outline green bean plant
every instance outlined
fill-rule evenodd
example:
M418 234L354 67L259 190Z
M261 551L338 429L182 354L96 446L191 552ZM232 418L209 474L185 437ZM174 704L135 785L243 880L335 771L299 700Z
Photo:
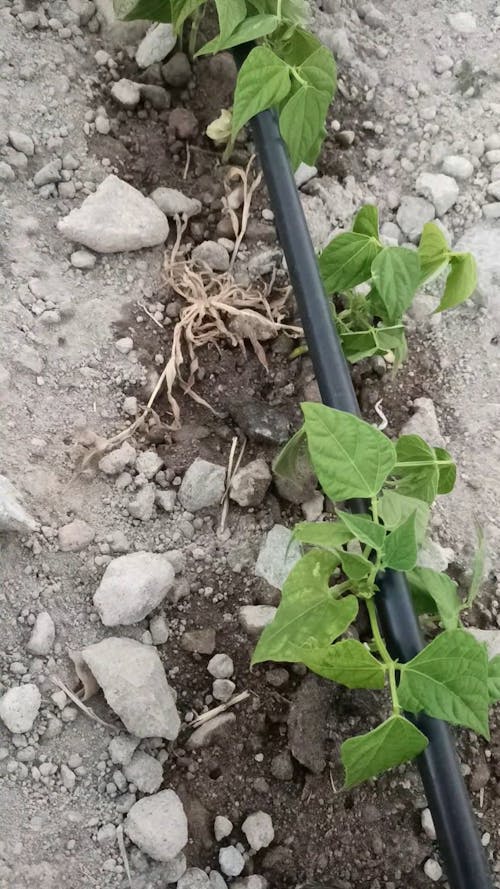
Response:
M252 41L258 43L249 53L239 70L234 98L230 138L231 145L243 126L256 114L273 107L277 109L281 134L287 145L291 161L295 169L302 161L311 164L316 160L326 133L325 126L326 115L336 88L336 68L332 53L306 28L309 8L306 0L200 0L113 0L116 15L123 20L143 19L158 22L170 22L179 36L187 21L191 21L190 47L197 56L228 50ZM213 6L217 12L219 34L195 52L200 21L207 9Z
M304 424L299 436L305 443L317 478L326 496L336 505L335 521L297 523L292 535L307 550L291 570L283 587L281 601L271 624L263 630L253 654L252 664L268 661L304 663L314 673L352 689L389 689L391 704L385 720L375 729L345 741L340 749L347 788L416 757L427 747L427 738L403 713L424 714L472 729L488 739L488 705L500 699L500 655L489 661L486 649L461 623L461 614L478 590L477 571L468 600L464 603L453 580L448 575L417 566L418 551L425 536L431 505L437 496L453 490L457 470L449 454L441 447L433 447L417 435L402 435L395 443L373 426L355 416L314 403L303 403ZM417 611L423 615L433 615L441 631L410 661L402 664L390 656L379 629L374 599L382 573L393 570L406 572ZM351 629L361 607L367 610L371 631L371 640L363 644ZM369 503L369 514L353 514L344 504L361 497Z

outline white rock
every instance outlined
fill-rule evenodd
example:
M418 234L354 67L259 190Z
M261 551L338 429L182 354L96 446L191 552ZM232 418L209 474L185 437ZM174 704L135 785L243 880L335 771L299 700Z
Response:
M21 152L30 157L34 155L35 149L33 139L28 135L16 129L10 129L7 134L10 143L17 151Z
M430 446L445 447L445 442L439 427L439 424L434 404L432 400L425 397L421 397L414 400L415 413L412 416L404 425L401 431L401 435L418 435L424 439Z
M436 840L436 832L433 820L432 815L429 808L422 809L421 818L421 822L423 830L427 837L432 840Z
M271 473L265 459L259 458L251 462L236 472L232 479L230 489L230 497L242 507L257 506L261 504L266 494L272 479Z
M494 133L487 137L485 141L485 147L486 151L500 150L500 133Z
M41 705L41 695L39 689L33 684L11 687L0 699L0 718L11 732L17 734L22 734L30 731L34 723Z
M36 522L19 501L21 500L21 495L10 481L4 476L0 474L0 532L11 532L28 533L36 530L38 526Z
M452 177L443 174L423 173L417 178L416 185L416 191L424 197L429 199L433 203L437 216L442 216L455 204L459 194L459 189L457 183Z
M463 12L458 12L449 15L448 20L451 27L454 31L460 34L467 35L473 33L476 29L476 19L471 13Z
M500 163L500 148L489 150L485 153L485 158L488 163L493 165L494 164Z
M488 195L492 196L496 200L500 200L500 180L496 180L498 181L494 181L488 185L486 190Z
M145 197L136 189L111 173L99 186L95 192L86 198L80 208L75 209L58 223L59 231L68 239L82 244L98 253L110 253L130 251L158 245L164 242L168 236L169 226L165 216L151 199Z
M140 68L146 68L157 62L161 61L175 48L177 40L173 26L169 23L160 23L150 29L144 37L138 47L135 57L137 64Z
M299 544L292 541L292 532L284 526L277 524L268 532L259 552L255 569L255 574L264 579L272 586L281 590L286 579L292 568L301 557L301 550Z
M133 109L140 103L141 95L139 85L125 78L123 78L113 84L110 91L112 96L117 103L126 109Z
M440 880L443 873L442 869L439 863L434 859L428 858L424 865L424 872L427 877L434 882L438 882Z
M83 249L72 252L70 259L71 263L75 268L82 270L87 270L92 268L95 266L97 258L94 254L84 249Z
M124 355L128 354L132 351L134 346L133 339L130 337L124 337L117 340L114 345L118 352Z
M152 638L153 644L158 645L163 644L169 639L169 629L168 624L164 615L158 614L152 618L149 624L149 629Z
M173 512L177 498L177 493L173 490L156 490L155 501L158 506L166 512Z
M452 58L448 54L437 55L434 61L434 68L437 74L442 74L451 69L454 63Z
M95 607L103 624L111 627L138 623L163 601L169 589L173 586L175 574L173 566L165 555L140 551L118 557L109 563L93 599Z
M29 641L26 648L33 654L40 656L44 656L48 655L52 648L55 638L55 625L50 615L46 610L37 615Z
M316 166L312 166L302 162L297 169L294 174L295 183L298 188L305 184L318 175L318 171Z
M128 782L135 784L140 792L150 794L154 793L159 790L163 780L163 769L161 763L151 755L139 750L134 753L130 762L122 768Z
M262 811L257 811L247 817L242 826L242 830L246 837L250 846L253 851L258 851L263 848L267 848L272 842L274 838L274 830L272 820L269 814Z
M163 213L168 216L184 215L188 218L197 215L201 212L202 205L199 200L188 197L176 189L164 187L158 187L150 195L151 198Z
M84 649L82 655L102 690L109 705L122 720L128 731L139 738L154 737L163 737L169 740L175 740L180 730L180 721L172 691L167 681L161 661L155 648L127 638L110 637Z
M276 607L267 605L247 605L240 608L238 614L239 620L243 628L248 634L252 636L260 634L264 628L272 622L277 611Z
M500 321L500 302L498 295L500 284L500 223L495 221L484 221L476 224L465 232L453 248L458 252L463 251L469 251L474 255L477 264L478 282L476 292L476 298L479 303L485 306L490 306L490 315Z
M455 178L461 180L469 179L473 175L474 169L473 164L466 158L456 155L449 155L444 158L443 165L443 172L447 175Z
M178 883L186 872L187 866L186 856L182 851L176 856L167 862L164 862L162 868L162 878L168 886L172 883Z
M179 498L184 508L192 512L220 504L225 488L226 469L222 466L197 458L191 465L186 472L179 490Z
M224 713L199 726L188 739L186 743L187 749L194 750L210 746L216 743L225 736L227 729L235 723L236 717L234 713Z
M222 702L227 702L232 696L236 687L234 682L228 679L215 679L212 685L212 694L215 699Z
M126 765L130 762L135 751L140 742L140 739L131 735L121 734L113 738L110 743L108 749L113 763L121 765Z
M188 827L187 820L181 800L173 790L164 790L154 795L140 800L134 804L128 814L124 824L124 829L129 839L145 853L155 860L167 862L176 857L186 845L188 840Z
M268 881L262 875L253 874L249 876L235 880L231 885L231 889L268 889Z
M76 519L69 523L61 527L58 531L58 536L59 548L64 552L79 552L88 547L95 537L95 530L86 522L80 519Z
M149 480L153 478L163 465L163 461L155 450L149 450L140 453L137 457L135 467L138 472Z
M207 668L209 673L216 679L228 679L233 675L234 669L234 665L232 659L226 654L220 653L215 655L209 660Z
M218 871L212 870L210 873L209 881L209 885L210 889L228 889L228 885L222 876Z
M208 876L205 872L199 868L193 867L189 867L178 882L177 889L209 889L211 884Z
M500 203L499 201L483 205L482 210L483 215L486 219L491 220L496 220L500 219Z
M138 491L135 497L128 502L127 507L128 511L132 517L144 522L149 520L152 516L154 508L156 493L156 489L154 484L146 484Z
M123 406L123 411L129 416L136 418L138 411L138 404L136 396L129 396L124 399Z
M227 817L218 815L215 819L214 824L214 833L216 841L219 842L225 838L230 835L233 829L233 824Z
M425 199L412 196L402 196L400 207L397 212L397 222L400 228L408 237L411 242L415 243L419 240L424 224L434 219L435 215L435 211L434 206Z
M191 256L192 260L208 267L213 271L219 271L223 272L228 270L229 266L229 254L225 247L215 241L207 240L196 246L193 250Z
M429 568L438 572L445 572L455 557L454 551L449 548L443 547L436 541L430 538L426 538L418 553L417 560L418 567Z
M120 447L103 456L99 462L99 469L107 475L118 475L124 471L126 467L134 464L136 459L136 450L128 442L124 442Z
M243 870L245 866L245 860L243 856L236 847L232 846L224 847L219 850L219 863L221 871L228 876L238 876Z

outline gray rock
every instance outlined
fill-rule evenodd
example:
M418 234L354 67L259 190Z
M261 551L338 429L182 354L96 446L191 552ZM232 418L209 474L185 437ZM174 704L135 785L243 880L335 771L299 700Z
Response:
M289 781L293 780L294 771L292 759L289 751L284 751L274 756L271 762L271 773L276 780L285 781Z
M135 784L140 792L150 794L154 793L159 790L163 780L163 769L161 764L157 759L140 750L134 753L129 764L123 767L123 771L128 782Z
M259 635L265 627L271 623L277 611L276 607L267 605L247 605L240 608L238 614L239 621L244 630L251 636Z
M242 830L246 837L252 851L258 851L269 846L272 842L274 838L274 830L272 820L270 815L262 811L258 811L248 816L242 825Z
M59 548L64 552L79 552L88 547L93 541L95 537L95 530L86 522L76 518L75 520L61 527L58 531L58 536Z
M419 550L417 558L417 565L420 567L429 568L438 572L445 572L449 564L455 557L454 551L450 548L442 547L437 541L427 538Z
M230 835L233 829L233 824L227 817L218 815L215 819L214 824L214 833L216 841L220 842L228 836Z
M139 551L115 558L107 567L93 600L96 609L103 624L110 627L138 623L163 601L168 591L174 584L175 573L172 565L165 555Z
M291 425L288 416L278 408L273 407L264 402L258 401L246 401L230 404L230 413L239 427L250 440L263 443L282 444L289 439Z
M112 637L83 649L82 655L102 690L109 705L122 720L128 731L140 738L153 737L163 737L169 740L176 740L180 727L180 721L172 691L168 684L161 661L155 648L127 638ZM173 851L172 856L178 853Z
M140 800L130 809L124 824L124 829L129 839L145 853L155 860L169 862L179 854L187 844L188 838L188 827L187 820L181 800L173 790L164 790L152 796Z
M184 87L188 84L192 74L190 62L188 56L182 52L177 52L162 66L161 70L163 78L168 85L178 89Z
M209 882L210 889L228 889L227 884L221 874L217 871L212 870L210 873Z
M104 455L99 462L99 469L108 475L118 475L122 473L126 467L134 464L136 459L136 450L128 442L124 442L119 448L114 450L109 453Z
M397 222L401 230L408 236L409 240L415 243L419 240L424 224L434 219L435 215L435 210L433 205L428 201L421 198L410 196L402 197L400 206L397 212Z
M228 876L238 876L243 870L245 866L245 859L239 850L233 846L226 847L222 847L219 851L219 863L222 873Z
M464 35L472 34L476 29L477 26L475 17L470 13L466 12L459 12L448 15L448 21L451 27L455 32Z
M156 487L152 484L146 484L138 492L135 497L131 499L127 505L128 511L132 517L140 521L149 521L153 514L156 495Z
M194 750L210 746L225 738L228 728L236 722L236 717L234 713L225 713L213 718L196 729L186 742L187 749Z
M95 266L97 258L94 254L84 249L83 249L72 252L70 260L73 267L82 270L87 270L92 268Z
M425 861L423 869L424 873L431 881L436 882L440 881L443 874L441 866L437 860L430 858Z
M225 467L197 458L186 471L180 487L178 496L184 508L193 512L206 508L219 505L223 496L225 487L226 471Z
M473 164L468 159L461 156L453 155L449 155L444 158L443 165L443 172L447 175L457 179L463 180L468 179L473 175L474 169Z
M490 164L493 165L500 163L500 150L498 147L497 149L493 149L486 152L485 157L486 161Z
M139 104L141 97L140 86L132 81L125 78L123 78L113 84L110 91L113 98L120 106L126 109L133 109Z
M255 874L250 875L250 876L238 879L232 882L231 889L268 889L268 881L263 876Z
M0 718L11 732L15 734L22 734L30 731L38 714L41 704L41 695L39 689L33 684L11 687L0 699Z
M267 535L259 553L255 569L255 574L264 579L272 586L281 590L286 579L292 568L301 557L300 545L296 542L292 542L292 535L289 529L281 525L274 525Z
M209 673L216 679L228 679L233 675L234 669L233 659L226 654L220 653L213 656L210 660L207 667Z
M312 179L316 177L318 172L317 167L309 165L305 163L301 163L294 174L295 183L299 189L303 185L304 185Z
M131 735L121 734L113 738L110 743L108 749L113 763L124 766L129 764L136 749L140 743L140 739Z
M201 243L194 248L191 255L192 260L202 265L206 265L213 271L219 271L223 272L228 270L230 260L228 251L219 242L207 240Z
M186 871L187 867L186 855L181 851L177 856L169 861L163 863L162 870L162 878L167 884L176 883L179 881Z
M227 702L233 695L236 687L234 682L228 679L215 679L212 685L212 694L216 701Z
M215 651L216 639L215 629L210 628L205 629L190 631L183 634L181 641L182 648L187 651L200 654L211 654Z
M491 220L496 220L500 219L500 201L483 205L482 210L483 215L486 219Z
M202 206L199 200L188 197L176 189L164 187L158 187L150 195L151 198L163 213L168 216L184 215L188 218L197 215L201 212Z
M244 467L238 470L234 475L231 482L230 491L230 497L242 507L257 506L262 503L266 494L272 479L271 473L265 460L261 458L252 461Z
M45 656L49 654L54 643L55 637L55 625L50 615L46 610L38 614L29 640L27 646L27 650L31 653L38 656Z
M500 150L500 133L493 133L487 137L484 144L487 151Z
M185 141L195 138L198 132L198 120L192 111L186 108L178 107L173 109L169 116L169 130L178 138Z
M139 84L140 93L142 98L145 102L149 102L154 109L160 111L168 109L171 104L171 96L162 86L155 84Z
M424 197L430 200L434 206L437 216L443 216L457 201L459 194L459 189L457 183L451 176L447 176L443 174L423 173L417 178L416 185L416 191Z
M21 495L10 481L4 476L0 474L0 532L11 532L26 533L35 531L38 527L37 523L19 501L21 500Z
M442 54L435 57L434 62L434 68L437 74L442 74L452 68L454 64L453 60L448 54Z
M207 889L210 885L209 877L201 868L192 867L187 869L177 884L177 889Z
M253 254L248 262L248 273L253 281L263 276L271 273L281 259L282 255L281 250L274 248L260 249L257 253Z
M155 501L158 506L166 512L173 512L174 510L177 498L177 493L173 490L156 490Z
M485 306L489 306L493 317L500 320L500 300L498 296L500 285L500 222L482 222L476 224L465 232L453 248L458 252L463 251L469 251L475 256L478 274L478 282L476 292L476 298L479 303Z
M500 200L500 178L499 180L494 181L488 185L486 190L488 195L496 199L496 200Z
M295 695L288 715L288 742L291 752L295 759L315 774L320 774L325 766L325 746L327 734L327 722L332 692L332 685L323 680L311 674L305 677Z
M405 423L401 431L402 435L418 435L423 438L426 442L432 446L445 447L445 442L439 427L439 424L434 404L432 400L422 396L414 401L414 406L416 410L412 417Z
M421 823L423 830L427 837L433 841L437 840L436 839L436 832L432 816L430 809L426 808L422 810L421 817Z
M137 49L135 57L137 64L140 68L147 68L155 63L163 60L175 47L177 40L173 26L169 23L160 23L150 29L143 38Z
M80 208L75 209L58 223L59 231L68 239L82 244L98 253L110 253L130 251L158 245L164 242L168 236L169 226L165 216L151 199L145 197L136 189L111 173L99 186L94 194L89 195L84 201Z
M169 629L168 624L164 615L158 614L152 618L149 624L149 629L152 638L153 644L158 645L163 644L169 639Z
M33 139L28 135L16 129L10 129L7 134L10 143L16 150L23 153L29 157L34 155L35 149Z
M10 165L4 161L0 161L0 182L5 182L14 181L16 177L14 171Z
M140 453L137 457L135 467L138 472L149 480L153 479L157 472L160 470L163 465L163 461L156 451L157 450L149 450Z
M45 185L61 181L61 175L62 161L58 158L48 163L43 167L34 175L33 180L36 187L41 187Z

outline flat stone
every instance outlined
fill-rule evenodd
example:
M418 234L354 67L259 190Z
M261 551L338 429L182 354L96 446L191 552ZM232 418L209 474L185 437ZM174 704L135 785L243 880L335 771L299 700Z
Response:
M278 408L273 407L264 402L254 400L229 404L231 415L239 427L250 440L263 443L282 444L286 442L290 435L291 424L287 415Z
M0 699L0 718L11 732L15 734L22 734L30 731L38 714L41 704L41 695L39 689L33 684L11 687Z
M467 630L475 637L478 642L486 644L488 652L488 657L490 660L500 654L500 630L483 630L473 627L468 627Z
M58 530L58 536L59 548L64 552L79 552L87 548L93 541L95 537L95 530L86 522L76 518L75 520L62 527Z
M46 610L37 615L29 641L27 645L27 650L31 653L38 656L45 656L49 654L53 646L55 638L55 625L50 615Z
M181 645L184 650L194 653L210 655L214 652L216 644L216 637L215 630L211 628L189 631L184 633L181 639Z
M459 12L448 15L448 21L451 27L455 32L464 35L472 34L476 29L477 26L475 17L471 13L465 12Z
M155 860L169 862L179 854L186 845L188 840L188 827L186 815L181 801L173 790L164 790L154 795L140 800L130 809L124 824L124 830L131 841L145 853Z
M94 254L84 249L83 249L72 252L70 259L70 261L73 267L82 270L89 270L95 266L97 258Z
M146 34L139 45L135 57L137 64L140 68L147 68L155 63L163 60L175 47L177 39L173 26L169 23L160 23L150 29Z
M464 180L469 179L473 175L474 169L472 162L462 156L454 155L449 155L444 158L443 165L443 173L456 179Z
M288 743L292 754L296 760L312 772L319 775L326 765L326 752L325 747L327 735L327 721L332 693L332 686L328 682L310 674L305 677L295 695L288 715Z
M142 620L161 603L174 583L175 575L173 566L165 555L142 551L138 551L115 558L107 567L93 600L96 609L103 624L110 627L134 624Z
M179 732L180 722L173 693L167 681L163 667L156 648L128 638L110 637L84 649L81 653L102 690L109 705L121 719L129 732L139 738L158 737L175 740Z
M62 178L61 175L62 161L58 158L50 162L43 167L34 175L33 180L36 187L41 187L53 183L59 182Z
M58 223L59 231L68 239L82 244L98 253L111 253L131 251L163 244L169 234L169 226L165 216L151 199L145 197L136 189L113 174L109 174L99 186L94 194L89 195L84 201L80 208L75 209Z
M432 446L445 447L445 441L440 430L439 424L434 403L430 398L422 397L414 400L415 413L404 425L401 431L401 435L418 435L423 438L426 442Z
M10 129L7 134L10 143L16 150L23 153L29 157L34 155L35 149L33 139L28 135L16 129Z
M283 525L275 525L268 533L260 550L255 569L255 574L264 579L272 586L281 590L286 579L292 568L301 557L300 545L292 540L292 532Z
M228 728L237 721L234 713L225 713L213 718L196 729L186 742L187 749L194 750L210 746L224 739Z
M202 205L199 200L188 197L176 189L164 187L158 187L150 195L151 198L163 213L168 216L184 215L188 218L199 214L202 209Z
M225 467L197 458L186 471L180 487L178 496L184 508L192 512L219 505L223 496L225 487L226 471Z

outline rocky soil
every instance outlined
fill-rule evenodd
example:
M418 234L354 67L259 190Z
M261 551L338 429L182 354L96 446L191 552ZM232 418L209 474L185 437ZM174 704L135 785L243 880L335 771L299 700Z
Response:
M106 443L141 416L168 358L183 302L162 266L175 253L176 213L186 221L177 260L203 261L223 292L236 240L228 208L241 217L241 180L229 183L219 150L204 135L206 127L230 101L235 69L229 56L192 64L176 47L169 27L114 22L110 0L0 0L0 644L0 888L32 887L178 889L294 889L303 885L337 889L417 889L444 882L432 821L414 768L401 769L349 793L341 792L340 741L375 724L381 702L373 695L332 687L297 667L248 668L255 636L272 617L286 573L297 557L288 530L296 517L321 518L329 507L317 491L297 493L274 485L271 459L299 422L298 402L318 396L308 357L288 361L294 343L280 327L260 325L257 340L241 322L199 351L193 382L198 401L175 389L182 423L174 429L175 404L162 393L136 434ZM450 571L466 589L478 522L489 544L487 577L470 621L499 645L500 451L499 345L500 331L500 7L486 0L424 0L411 11L392 0L324 0L314 3L314 27L338 59L339 88L318 170L300 170L302 201L317 249L369 199L380 205L385 238L413 243L424 221L438 219L458 249L472 249L479 263L479 287L472 301L445 316L431 314L437 303L433 290L418 296L409 314L410 358L395 378L383 361L367 362L353 371L366 419L379 422L373 405L381 398L390 434L413 430L450 449L461 468L456 491L435 508L423 563ZM283 324L296 322L264 186L253 195L251 218L233 269L235 280L262 307L265 292ZM493 713L491 743L462 732L456 739L482 836L499 887L500 722ZM240 467L226 485L234 437L245 449ZM232 160L245 169L252 149L243 137Z

